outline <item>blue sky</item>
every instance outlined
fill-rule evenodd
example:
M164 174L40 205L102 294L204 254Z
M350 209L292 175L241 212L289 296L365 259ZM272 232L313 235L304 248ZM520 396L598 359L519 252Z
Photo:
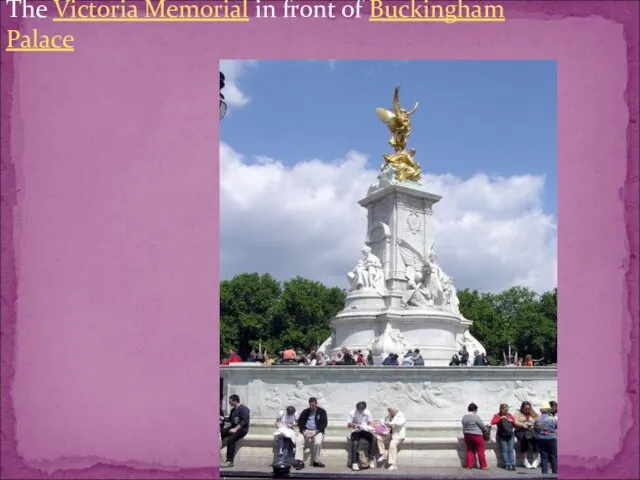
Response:
M386 129L373 112L376 106L390 107L393 88L396 83L401 83L401 102L409 108L417 100L421 106L413 118L413 131L409 145L417 150L419 160L425 171L434 174L451 173L465 178L481 172L491 175L545 174L544 201L545 211L555 215L557 198L557 80L556 61L267 61L241 79L241 87L251 98L250 108L231 107L221 126L221 138L230 145L243 146L245 155L275 157L288 166L303 159L320 158L328 160L342 158L349 149L368 154L373 166L378 167L381 154L388 150Z
M413 116L413 131L408 146L417 150L416 157L423 169L423 185L443 198L434 208L436 248L440 266L455 279L457 286L495 292L518 284L542 292L557 285L557 120L556 65L554 61L284 61L222 60L221 69L227 76L226 96L230 109L221 124L221 274L224 279L242 272L270 273L282 281L298 275L345 287L345 275L357 260L366 230L366 212L357 204L377 176L390 134L375 113L376 106L391 108L394 85L400 83L401 104L409 109L418 100L420 108Z

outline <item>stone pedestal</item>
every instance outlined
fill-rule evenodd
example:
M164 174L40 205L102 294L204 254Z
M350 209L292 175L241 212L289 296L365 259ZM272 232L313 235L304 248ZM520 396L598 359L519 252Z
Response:
M442 197L429 192L424 185L414 182L381 181L369 188L368 196L358 203L367 209L368 222L365 240L364 259L374 265L373 270L380 269L384 278L384 288L372 288L353 286L347 297L344 308L333 320L334 334L320 349L325 351L336 352L343 347L353 350L371 351L377 365L391 352L401 356L409 350L419 349L427 366L446 366L464 344L471 352L484 349L467 331L472 322L462 317L457 307L457 296L451 280L436 264L434 242L433 207ZM419 305L411 302L411 294L418 286L416 280L427 265L433 276L442 294L440 300L431 304ZM442 287L442 282L450 282L449 294L446 300ZM413 263L408 265L407 257L413 258Z
M368 195L358 203L368 210L368 224L366 238L366 244L371 247L373 253L382 261L389 294L388 307L400 307L401 298L407 287L406 269L400 254L398 241L403 240L412 246L426 258L434 242L434 230L432 216L432 208L442 197L429 192L423 185L413 182L399 182L376 188L371 188Z

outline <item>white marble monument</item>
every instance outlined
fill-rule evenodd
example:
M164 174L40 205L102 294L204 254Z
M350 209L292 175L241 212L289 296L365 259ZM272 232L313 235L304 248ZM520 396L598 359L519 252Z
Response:
M454 280L444 272L437 262L435 251L433 219L433 206L442 198L430 192L420 182L387 179L381 174L377 184L372 185L366 197L359 202L368 212L368 225L362 257L347 275L350 285L345 307L332 321L336 333L322 345L321 350L334 352L343 347L371 351L377 364L390 353L404 354L408 349L419 348L427 366L445 366L464 344L472 356L475 349L484 352L482 345L469 334L468 330L472 322L461 315Z
M319 349L335 353L343 347L371 351L377 365L390 353L403 354L410 349L419 349L427 366L446 366L454 355L465 345L471 356L477 350L484 353L484 347L468 333L472 322L462 316L453 279L438 265L435 250L433 212L434 205L443 198L431 192L421 182L421 170L414 158L415 150L406 151L406 144L411 131L410 117L416 110L407 111L401 108L396 86L392 111L379 108L375 111L392 133L389 143L396 153L383 155L385 161L377 180L369 189L366 197L358 203L368 211L368 224L361 258L347 275L350 286L344 309L333 319L334 334Z
M531 368L487 367L447 367L451 357L465 345L472 359L476 350L485 353L484 347L468 332L472 321L462 316L453 280L438 264L435 251L433 208L441 199L420 182L420 167L414 159L415 150L405 151L410 129L409 117L416 109L406 111L400 107L396 87L393 112L382 109L376 111L393 134L390 144L396 153L384 155L385 162L377 181L359 203L368 211L368 225L360 258L347 274L349 289L344 308L333 320L334 334L320 347L321 351L336 352L342 348L367 350L373 353L375 366L264 366L257 364L235 364L222 367L223 398L236 393L252 412L252 430L244 440L245 455L268 460L273 442L273 422L277 412L290 404L299 411L306 407L309 398L314 396L328 413L329 425L323 448L327 456L346 461L346 414L359 401L366 401L376 418L382 418L389 406L399 408L407 419L408 436L401 448L399 461L404 465L439 466L459 465L464 451L460 420L470 402L476 403L484 420L488 421L501 403L507 403L514 409L527 399L536 409L541 401L557 400L557 371L555 367ZM418 348L426 367L378 366L389 353L401 354ZM488 463L495 465L498 457L495 445Z

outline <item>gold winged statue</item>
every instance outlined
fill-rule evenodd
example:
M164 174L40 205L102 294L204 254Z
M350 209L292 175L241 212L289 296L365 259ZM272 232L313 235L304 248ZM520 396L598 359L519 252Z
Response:
M393 148L395 153L383 155L387 165L391 166L395 171L395 176L397 180L419 181L421 177L421 170L419 164L414 160L415 150L411 148L407 153L406 148L408 138L411 133L411 124L410 117L418 109L418 103L416 103L413 109L409 111L402 108L399 101L399 84L394 89L393 104L393 111L388 110L380 107L376 108L376 114L389 129L393 133L389 143Z

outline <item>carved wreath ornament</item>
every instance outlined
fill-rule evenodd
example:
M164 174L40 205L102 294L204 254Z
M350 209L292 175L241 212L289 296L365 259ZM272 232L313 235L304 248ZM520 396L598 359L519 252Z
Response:
M407 226L410 233L415 234L419 233L421 229L421 220L419 215L415 211L411 211L407 217Z

